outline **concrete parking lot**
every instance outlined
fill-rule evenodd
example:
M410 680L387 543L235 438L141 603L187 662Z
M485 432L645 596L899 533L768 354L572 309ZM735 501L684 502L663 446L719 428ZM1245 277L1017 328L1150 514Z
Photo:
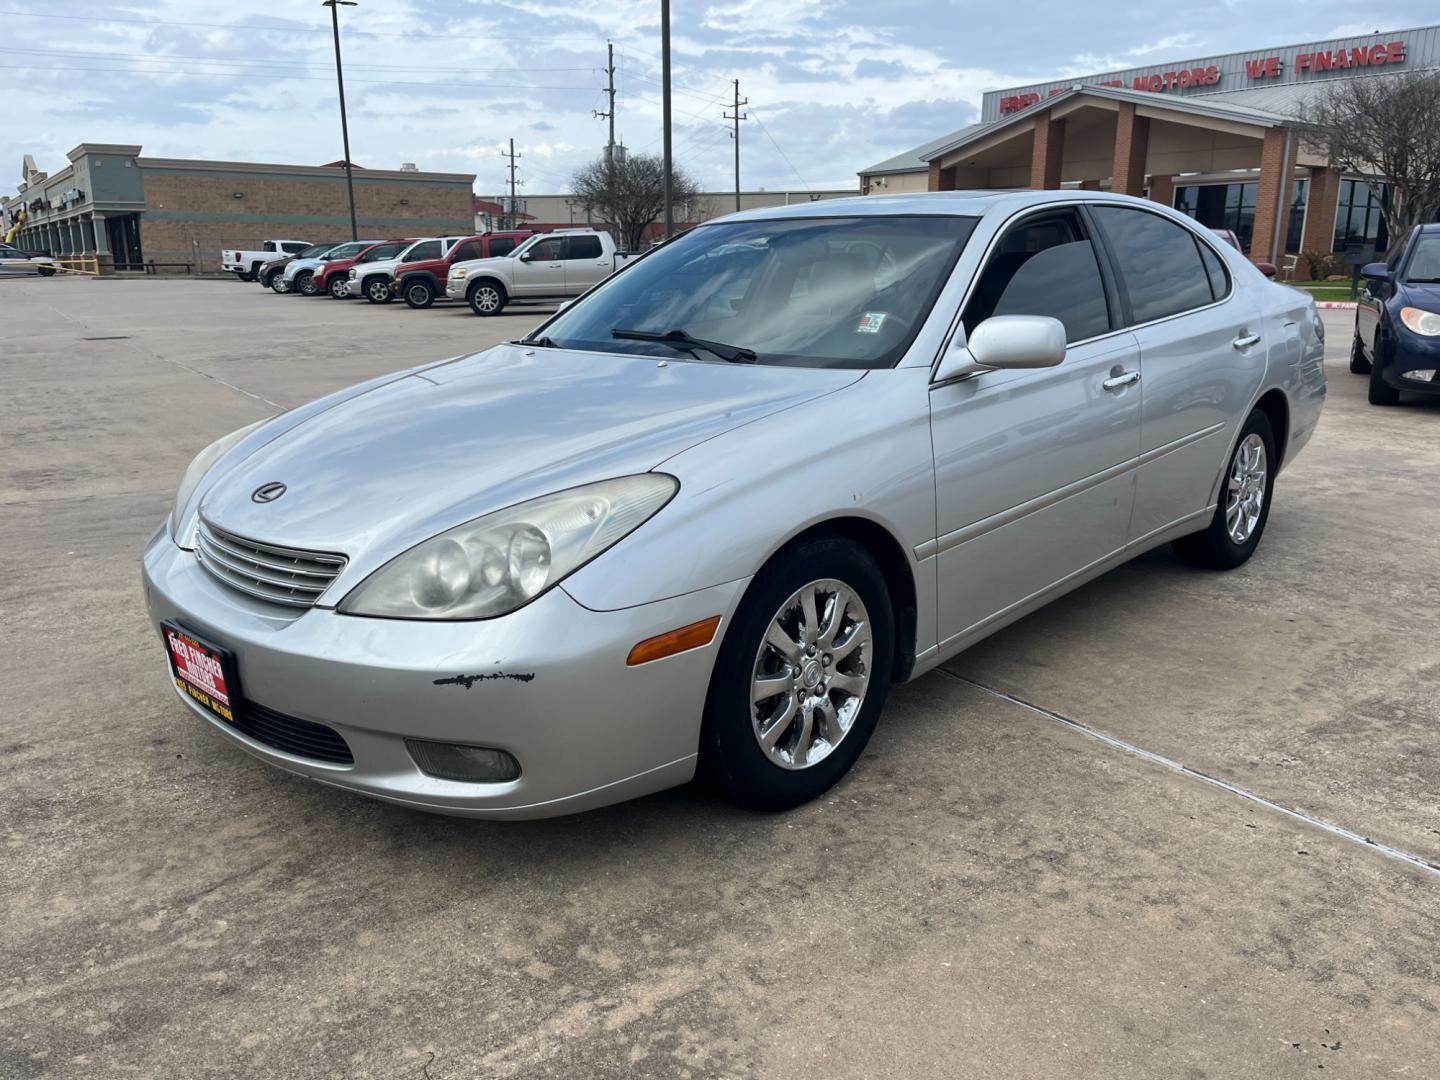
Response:
M825 799L783 816L748 814L688 788L567 820L497 824L427 816L334 791L273 770L220 742L176 703L139 595L138 558L190 457L219 434L357 379L521 335L539 316L523 310L485 321L456 306L423 311L284 296L232 281L0 280L0 912L0 1077L856 1077L1431 1077L1440 1075L1440 874L1244 797L1249 792L1436 865L1440 851L1440 406L1370 407L1347 365L1350 313L1328 313L1331 398L1315 441L1280 478L1265 540L1249 565L1223 576L1190 569L1158 550L1068 596L893 695L878 732L853 774Z

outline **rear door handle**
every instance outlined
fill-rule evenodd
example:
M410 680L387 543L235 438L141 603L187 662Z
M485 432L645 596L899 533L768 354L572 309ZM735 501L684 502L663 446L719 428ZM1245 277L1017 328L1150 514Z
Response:
M1108 392L1113 392L1140 381L1142 373L1138 370L1130 370L1113 375L1102 382L1103 389Z
M1232 342L1232 347L1238 350L1242 350L1253 346L1257 344L1261 341L1261 335L1257 334L1250 334L1235 338Z

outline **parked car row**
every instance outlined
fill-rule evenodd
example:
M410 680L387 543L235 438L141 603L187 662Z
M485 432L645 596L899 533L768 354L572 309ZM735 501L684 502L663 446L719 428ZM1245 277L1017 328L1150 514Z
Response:
M512 231L459 236L374 239L310 245L300 241L267 241L263 251L226 250L222 255L222 266L246 280L255 280L275 292L346 299L361 298L381 305L400 297L412 308L424 309L443 299L466 303L476 315L496 315L513 301L553 301L574 298L601 281L634 256L618 251L609 233L588 228L539 233Z
M41 276L51 276L57 272L57 264L48 252L25 250L6 243L0 243L0 271L26 273L33 271Z

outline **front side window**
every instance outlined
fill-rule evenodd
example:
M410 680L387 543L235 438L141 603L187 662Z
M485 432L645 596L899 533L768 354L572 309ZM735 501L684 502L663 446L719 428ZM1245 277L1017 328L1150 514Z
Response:
M549 238L533 245L526 253L533 261L544 262L559 261L562 257L564 242L563 238Z
M1121 282L1129 298L1133 323L1144 323L1210 304L1214 299L1209 275L1202 261L1199 246L1189 230L1156 214L1127 207L1096 205L1093 212L1113 251Z
M627 268L536 331L561 347L713 361L716 354L657 342L616 339L615 329L668 335L676 331L753 352L757 363L828 368L876 368L892 366L904 353L929 314L975 224L974 217L897 215L838 218L790 218L700 225Z
M598 259L602 256L603 250L599 236L573 236L568 238L564 258L568 260L579 260Z
M405 252L404 257L407 261L416 261L436 259L440 258L442 253L442 241L437 240L418 243L414 245Z
M1406 283L1440 283L1440 235L1421 235L1416 241L1403 278Z
M1096 253L1075 212L1065 211L1032 217L1011 228L1000 240L981 274L962 318L968 335L987 318L996 315L1036 315L1057 318L1065 326L1068 343L1106 334L1111 328L1109 310Z

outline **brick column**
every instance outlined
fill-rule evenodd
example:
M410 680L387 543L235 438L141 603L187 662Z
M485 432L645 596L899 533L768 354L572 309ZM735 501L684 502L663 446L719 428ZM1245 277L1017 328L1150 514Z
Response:
M1168 207L1174 207L1174 177L1170 175L1152 175L1150 179L1150 190L1149 199Z
M1305 222L1302 236L1301 251L1331 251L1334 243L1334 229L1337 210L1341 176L1337 168L1312 169L1307 200Z
M1249 256L1253 261L1277 261L1272 257L1277 219L1277 205L1283 187L1285 198L1282 213L1288 219L1290 179L1284 175L1286 135L1282 128L1268 129L1263 139L1256 199L1256 210ZM1281 220L1280 228L1282 244L1287 222Z
M1101 191L1101 186L1100 181L1096 180L1083 180L1080 184L1080 190L1091 191Z
M938 191L940 182L941 168L938 160L929 161L928 170L927 191Z
M1148 152L1149 118L1136 116L1136 106L1131 102L1120 102L1117 116L1111 192L1139 196L1143 194Z
M1060 189L1062 180L1062 166L1064 154L1064 120L1052 120L1048 109L1035 116L1030 188L1035 189Z
M950 191L956 189L956 167L941 168L939 161L930 161L929 168L927 190L932 191Z

